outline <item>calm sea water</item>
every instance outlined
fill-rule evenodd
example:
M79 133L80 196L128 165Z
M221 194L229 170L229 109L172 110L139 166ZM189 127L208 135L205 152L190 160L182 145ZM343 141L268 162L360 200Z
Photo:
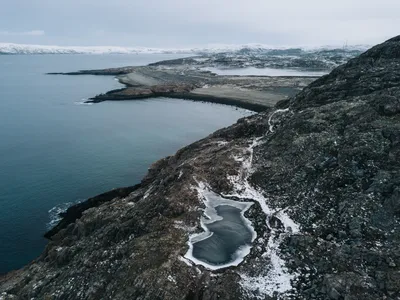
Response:
M0 273L21 267L39 255L47 242L42 236L50 220L49 212L52 208L79 201L116 187L137 184L145 174L149 165L158 159L172 154L181 147L208 135L215 130L233 123L239 118L250 114L250 112L228 106L170 99L159 99L142 101L106 102L89 106L81 104L83 99L120 86L112 77L78 76L50 76L43 73L74 71L80 69L100 68L130 65L141 65L160 60L178 57L171 55L53 55L31 56L0 56L0 268Z

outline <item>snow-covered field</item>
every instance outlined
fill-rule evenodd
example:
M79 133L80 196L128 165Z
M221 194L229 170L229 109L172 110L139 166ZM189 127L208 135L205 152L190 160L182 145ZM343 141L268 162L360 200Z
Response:
M203 47L183 48L164 48L142 47L129 47L107 46L67 46L45 45L17 44L13 43L0 43L0 54L125 54L148 53L167 53L204 54L209 53L211 54L227 52L241 52L264 53L274 51L278 51L301 50L305 52L327 51L343 49L346 51L364 51L370 47L366 45L347 46L345 49L344 48L332 46L312 47L276 47L268 45L258 44L230 45L212 45Z

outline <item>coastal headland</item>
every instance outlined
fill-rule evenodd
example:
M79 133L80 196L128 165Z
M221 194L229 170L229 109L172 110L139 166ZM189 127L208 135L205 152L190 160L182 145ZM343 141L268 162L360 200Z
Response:
M65 73L48 73L54 75L95 75L114 76L127 87L110 91L106 93L97 95L86 101L90 103L97 103L105 101L114 101L133 100L160 97L176 98L231 105L259 112L273 106L279 101L294 96L310 83L317 79L317 77L301 76L232 76L218 75L209 71L198 68L185 64L185 59L179 60L164 61L146 66L113 68L98 70L87 70Z

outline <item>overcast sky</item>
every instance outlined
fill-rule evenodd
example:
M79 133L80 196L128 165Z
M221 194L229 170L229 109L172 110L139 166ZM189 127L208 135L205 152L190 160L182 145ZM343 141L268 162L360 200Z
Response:
M138 0L1 0L0 8L0 42L36 44L87 46L96 45L166 47L180 47L203 46L214 44L232 44L259 43L278 46L311 45L335 45L352 44L375 44L396 35L400 34L400 0L336 0L332 1L314 0Z

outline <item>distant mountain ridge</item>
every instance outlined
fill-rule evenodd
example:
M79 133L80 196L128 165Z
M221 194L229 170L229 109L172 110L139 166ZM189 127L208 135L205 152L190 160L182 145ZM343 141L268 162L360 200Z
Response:
M61 46L18 44L10 43L0 43L0 54L76 54L135 54L140 53L169 54L211 54L229 52L240 54L260 54L265 53L277 55L297 55L301 52L318 52L325 51L348 52L354 51L359 52L365 51L370 46L364 45L358 45L342 47L332 46L308 47L276 47L268 45L258 44L228 45L221 45L200 47L188 48L163 48L141 47L96 46Z
M236 45L218 45L205 47L172 49L165 48L127 47L102 46L84 47L27 45L17 44L4 44L0 43L0 55L14 55L75 54L98 55L123 54L127 55L144 54L178 54L196 56L200 58L190 60L186 58L181 62L186 65L190 65L194 67L241 68L253 67L260 68L293 69L316 70L331 70L336 67L361 54L368 46L353 46L337 47L333 46L313 47L275 47L267 45L258 44Z

